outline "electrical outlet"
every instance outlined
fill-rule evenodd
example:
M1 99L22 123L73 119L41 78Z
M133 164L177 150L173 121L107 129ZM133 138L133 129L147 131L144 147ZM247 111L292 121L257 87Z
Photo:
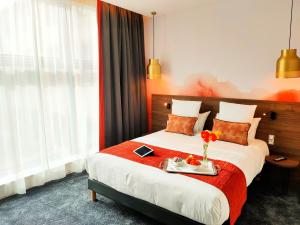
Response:
M275 139L275 135L269 135L268 138L268 144L270 145L274 145Z

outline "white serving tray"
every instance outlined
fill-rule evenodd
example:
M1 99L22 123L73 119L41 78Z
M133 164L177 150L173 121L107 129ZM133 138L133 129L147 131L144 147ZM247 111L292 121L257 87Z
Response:
M219 171L213 163L212 161L209 161L207 165L207 166L202 165L196 166L192 166L188 164L184 161L183 162L179 164L175 162L174 161L172 158L167 158L163 163L162 167L166 172L177 173L185 173L194 174L209 175L213 176L218 174Z

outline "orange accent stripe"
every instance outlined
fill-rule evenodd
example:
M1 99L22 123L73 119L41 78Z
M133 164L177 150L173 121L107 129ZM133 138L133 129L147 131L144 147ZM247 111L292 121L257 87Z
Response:
M102 39L101 19L102 13L102 2L103 1L99 0L97 2L97 10L98 28L98 32L99 52L99 138L100 150L105 148L105 113L104 94L104 85L103 58Z
M181 174L181 175L190 177L207 183L214 186L222 191L225 195L227 197L230 208L230 225L234 225L234 224L240 215L247 198L247 189L245 175L239 168L232 164L226 161L210 159L212 161L221 168L217 176L209 176L193 174ZM160 168L163 161L167 158L172 158L176 157L183 158L187 158L190 154L182 152L171 150L133 141L128 141L122 143L103 150L100 154L109 154L149 166ZM148 156L143 158L134 153L133 154L133 150L141 146L146 145L154 150L154 155ZM196 155L192 155L196 160L200 160L204 157Z

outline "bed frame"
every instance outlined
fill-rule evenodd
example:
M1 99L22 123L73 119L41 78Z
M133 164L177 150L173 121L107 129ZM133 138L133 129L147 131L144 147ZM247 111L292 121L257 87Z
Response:
M92 201L97 202L96 196L96 192L97 193L113 200L123 205L159 222L163 224L170 225L202 225L202 224L181 215L175 213L163 208L140 199L127 195L116 190L98 181L94 180L88 179L88 189L91 190L91 197ZM229 220L228 220L222 225L229 225Z
M256 137L263 140L267 141L269 133L275 135L275 146L269 146L271 151L277 152L300 159L300 128L299 124L300 116L300 103L277 102L269 101L238 99L221 98L201 97L184 96L164 95L152 95L152 131L157 131L165 128L168 114L172 112L170 111L172 99L189 100L195 100L202 101L201 112L211 111L210 115L206 123L206 129L211 129L213 121L213 119L218 111L219 102L223 101L242 104L253 104L258 105L255 116L258 117L263 117L257 130ZM88 182L88 189L91 190L91 196L93 201L96 201L96 193L100 194L107 197L149 217L161 223L169 225L200 225L200 223L145 201L122 193L98 181L89 179ZM294 182L300 178L299 169L295 171ZM229 224L229 220L228 220L223 224Z

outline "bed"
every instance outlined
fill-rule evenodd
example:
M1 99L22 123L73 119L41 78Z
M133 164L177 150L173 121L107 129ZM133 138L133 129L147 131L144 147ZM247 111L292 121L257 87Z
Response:
M180 174L173 174L167 173L161 169L145 165L112 155L100 153L88 159L87 164L87 170L89 174L89 188L94 191L99 192L111 198L121 195L118 200L122 202L122 199L131 196L136 200L141 200L141 203L134 202L128 206L134 208L133 204L137 204L138 208L145 202L157 207L171 213L169 218L172 218L172 213L179 215L183 222L182 223L190 224L193 222L200 224L222 224L229 220L229 205L226 197L222 191L211 185ZM269 154L268 146L264 141L256 139L251 141L248 146L244 146L227 142L219 141L210 144L209 149L209 158L218 159L230 162L242 170L246 179L247 187L251 183L256 175L260 173L264 164L265 156ZM163 130L132 140L138 142L197 155L201 155L202 139L198 136L189 136L167 132ZM173 222L168 219L163 220L164 223ZM180 224L178 219L176 217L176 224ZM160 215L156 211L152 214Z
M87 160L87 170L89 174L88 187L92 192L92 199L96 200L96 193L103 195L152 218L164 224L176 225L195 224L229 224L229 203L223 192L211 185L180 174L169 174L160 169L145 165L115 156L107 154L99 153ZM265 157L270 152L266 143L269 134L276 135L276 141L271 150L284 155L293 155L299 158L299 136L290 134L300 134L299 126L295 126L300 117L300 103L278 102L255 100L186 96L162 95L152 95L152 129L153 133L133 140L133 141L152 145L172 150L202 155L202 139L198 136L188 136L162 131L166 126L168 115L171 111L171 104L173 98L183 100L202 101L200 112L211 111L205 125L205 129L212 129L213 119L219 111L219 102L223 101L242 104L257 105L255 117L262 117L256 133L256 139L249 142L249 147L221 141L210 143L208 154L209 158L225 160L240 168L245 176L246 186L250 185L254 178L263 168Z

